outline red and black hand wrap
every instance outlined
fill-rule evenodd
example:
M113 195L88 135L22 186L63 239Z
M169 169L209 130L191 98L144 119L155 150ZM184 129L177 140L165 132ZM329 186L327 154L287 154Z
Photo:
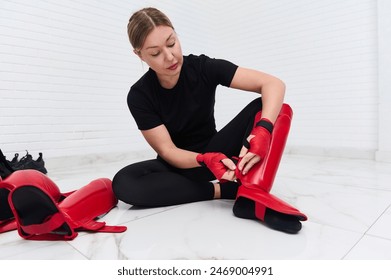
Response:
M243 144L248 150L248 151L257 155L263 158L265 157L269 148L271 139L271 135L273 130L273 123L269 120L265 118L262 118L261 120L256 123L250 134L255 136L253 138L252 137L248 143L247 139L246 139Z
M210 152L206 153L197 155L196 159L202 166L206 166L214 175L220 182L223 182L227 180L222 179L222 177L227 170L228 169L222 162L222 160L228 158L227 156L222 153Z

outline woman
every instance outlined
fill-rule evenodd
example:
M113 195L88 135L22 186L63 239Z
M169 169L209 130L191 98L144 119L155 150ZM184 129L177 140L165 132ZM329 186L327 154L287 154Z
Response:
M197 56L193 55L183 56L179 39L169 18L156 8L145 8L134 13L128 22L128 35L135 54L151 68L131 87L127 100L129 108L142 134L151 147L157 152L157 158L129 165L118 172L113 179L113 189L119 200L133 205L151 207L172 205L214 199L236 199L239 184L236 180L238 175L244 176L266 156L270 142L270 132L283 104L285 85L281 80L265 73L239 67L228 61L219 59L212 59L204 55ZM228 124L217 133L214 116L215 92L218 85L260 93L261 97L250 103ZM271 227L286 231L293 227L296 233L302 226L297 218L266 211L264 221ZM235 215L245 218L254 218L254 201L244 199L234 210ZM251 134L255 116L262 108L262 132L255 135ZM257 139L257 151L251 150L252 138ZM231 158L238 155L240 160L237 166ZM266 221L267 214L273 216L271 224ZM249 141L251 146L245 145ZM278 227L272 224L277 223Z

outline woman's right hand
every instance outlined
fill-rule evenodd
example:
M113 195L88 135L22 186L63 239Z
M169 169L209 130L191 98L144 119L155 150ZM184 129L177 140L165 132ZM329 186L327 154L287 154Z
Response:
M197 155L196 160L202 165L206 166L215 176L220 182L229 181L233 181L236 179L235 172L236 166L234 162L222 153L210 152L206 153Z

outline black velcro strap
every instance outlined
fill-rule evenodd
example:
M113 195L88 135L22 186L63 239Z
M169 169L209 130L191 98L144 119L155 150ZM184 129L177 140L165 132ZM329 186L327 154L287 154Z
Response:
M247 142L247 139L244 139L243 144L244 147L248 149L250 148L250 144L248 140Z
M265 128L271 133L272 133L274 125L269 121L265 119L261 119L260 121L256 123L256 126L260 126Z

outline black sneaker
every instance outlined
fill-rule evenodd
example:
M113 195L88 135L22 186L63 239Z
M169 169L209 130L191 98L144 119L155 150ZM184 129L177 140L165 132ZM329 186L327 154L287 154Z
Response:
M11 167L17 163L18 161L19 154L17 153L15 153L14 158L10 161L7 160L9 164Z
M47 174L47 169L45 167L45 163L43 159L43 153L40 152L39 155L38 159L32 162L35 164L36 171L37 170L43 173L43 174Z
M13 170L19 170L32 169L37 170L43 173L43 174L47 174L47 172L43 158L43 154L39 152L39 158L36 160L33 159L31 155L30 155L27 150L27 154L23 157L19 161L12 165Z
M16 161L12 166L14 170L19 170L28 169L24 167L33 160L32 156L26 150L26 155L22 157L19 161Z
M4 179L9 176L9 175L15 171L9 163L9 161L7 161L5 156L4 155L0 149L0 176L3 180Z

